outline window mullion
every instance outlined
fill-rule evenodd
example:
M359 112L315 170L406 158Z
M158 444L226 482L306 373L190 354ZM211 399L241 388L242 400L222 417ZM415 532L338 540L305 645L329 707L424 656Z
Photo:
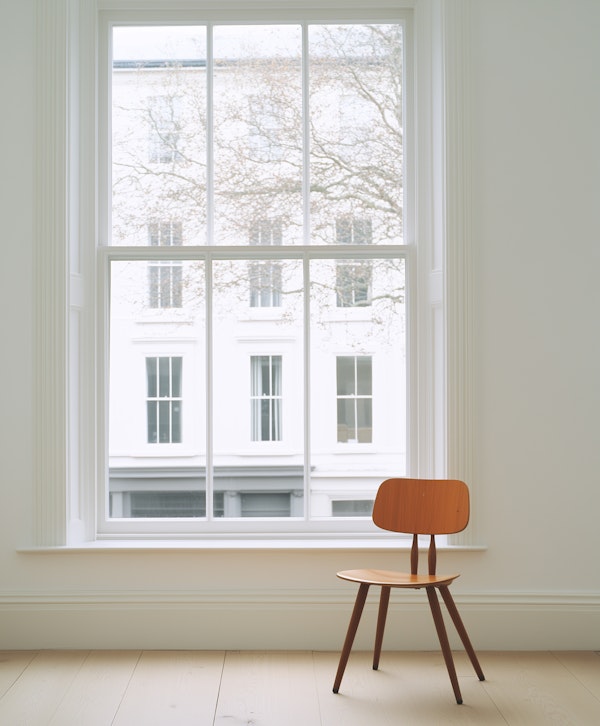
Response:
M303 284L304 296L303 313L304 317L303 322L304 379L303 384L304 399L303 401L304 415L303 423L304 449L304 520L311 521L311 481L310 477L311 467L311 428L310 424L311 410L311 364L310 309L310 256L305 253L303 260Z
M213 507L213 494L214 490L213 481L213 429L212 425L213 417L213 335L212 312L213 308L212 291L212 278L213 272L211 255L207 255L205 263L205 310L206 328L205 332L206 340L206 374L205 378L206 394L206 409L205 416L206 436L205 479L206 517L209 522L214 518Z
M213 74L214 68L213 47L213 24L208 24L206 28L207 57L206 62L206 100L207 104L206 113L206 228L206 244L213 244L214 228L214 154L213 150L214 128L214 78Z
M308 246L311 241L310 196L310 139L309 116L310 111L309 96L309 58L308 35L308 25L304 22L302 25L302 147L303 151L302 158L302 193L303 215L303 243Z
M212 291L213 259L208 255L205 260L205 280L206 358L205 394L206 406L205 419L206 433L205 444L206 448L205 465L205 510L207 522L214 519L213 443L212 423L213 419L213 350ZM206 27L206 179L206 243L210 245L214 242L214 154L213 148L214 132L214 61L213 24L209 23Z

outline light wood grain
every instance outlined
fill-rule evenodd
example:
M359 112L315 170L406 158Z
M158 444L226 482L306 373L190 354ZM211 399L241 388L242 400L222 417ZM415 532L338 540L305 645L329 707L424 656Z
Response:
M213 723L223 668L224 653L193 651L145 651L140 658L114 721L114 726L166 726L209 725Z
M461 684L464 704L459 706L453 698L448 679L448 674L441 653L382 653L378 671L371 668L371 653L356 652L351 654L340 694L333 694L331 688L337 664L337 654L315 654L316 672L323 726L397 726L400 722L403 726L440 724L505 726L506 722L475 675L467 658L460 653L455 654L457 669L461 674Z
M512 653L509 658L505 653L486 653L486 662L489 675L483 686L508 722L517 726L528 726L571 725L590 726L600 723L600 701L554 654L541 652L531 653Z
M0 653L0 699L7 691L14 684L25 669L37 654L37 651L4 651Z
M73 682L88 655L87 651L53 651L49 652L41 652L35 656L21 674L17 681L12 685L0 700L0 723L12 726L48 726L61 701Z
M563 651L555 654L560 663L582 683L596 698L600 700L600 653L596 652Z
M448 675L440 652L382 652L378 672L371 669L371 653L352 652L340 694L331 693L339 653L154 651L0 652L0 726L232 726L239 724L258 726L502 726L592 726L600 723L600 655L593 652L487 652L479 654L487 681L479 682L464 651L454 654L465 703L457 706L448 687Z
M141 654L139 651L95 651L90 654L83 664L53 716L48 722L48 726L103 726L111 724L130 682Z
M230 726L234 724L250 724L264 726L309 726L320 724L319 707L311 653L270 653L235 652L227 654L215 722L215 726Z

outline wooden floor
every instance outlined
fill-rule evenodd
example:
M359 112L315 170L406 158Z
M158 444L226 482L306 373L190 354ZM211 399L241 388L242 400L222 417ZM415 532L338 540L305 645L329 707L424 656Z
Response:
M371 670L369 653L352 652L339 695L331 692L338 657L337 653L300 652L108 651L0 651L0 725L5 726L168 726L172 725L227 726L409 726L413 724L429 726L507 724L523 726L600 725L600 654L593 652L478 653L487 681L479 682L462 652L455 655L464 704L456 705L442 658L438 653L383 653L379 672Z

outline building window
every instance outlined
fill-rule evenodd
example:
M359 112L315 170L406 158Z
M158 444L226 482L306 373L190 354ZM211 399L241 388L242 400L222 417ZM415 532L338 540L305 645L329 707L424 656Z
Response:
M407 423L407 269L417 259L405 237L404 187L405 21L391 22L381 22L305 22L249 24L112 24L111 98L112 190L106 217L111 220L103 253L106 259L110 345L109 468L126 468L141 492L155 491L154 502L165 502L164 519L184 519L185 497L173 508L167 502L172 470L194 468L203 472L196 491L204 497L205 509L190 505L189 523L173 522L173 531L220 532L225 525L245 532L243 520L264 517L277 531L323 531L329 524L335 528L332 493L345 501L367 499L390 469L399 475L407 473L409 434ZM141 397L135 371L141 345L161 353L148 361L147 442L182 445L148 448L144 458L122 414L134 416ZM148 164L139 121L147 104L162 133L176 132L177 165ZM122 504L101 520L103 533L139 530L122 512L135 511L141 521L151 506L126 509L126 483L108 478L109 494L121 494ZM390 423L373 419L371 361L377 354L388 403L400 414ZM140 286L149 268L151 307L182 309L179 315L140 315ZM186 432L182 436L181 350L186 350ZM247 141L254 134L270 153L254 153ZM368 448L375 427L385 455ZM155 220L145 237L140 231L140 220ZM361 315L340 314L339 308L363 308ZM337 109L345 108L343 137ZM140 521L139 532L152 531L151 524ZM185 241L179 223L163 220L185 220ZM342 97L365 99L351 104Z
M149 280L149 308L182 308L182 262L173 261L153 260L148 264ZM165 223L151 223L148 227L149 245L154 246L182 246L182 226L180 222L167 222Z
M152 308L178 308L182 307L182 267L181 263L156 261L149 264L149 306Z
M282 267L281 263L268 261L266 262L252 262L249 266L250 298L250 307L281 307L282 275Z
M372 290L372 274L373 266L371 260L339 260L336 264L336 307L362 307L370 305ZM372 243L373 235L371 218L357 218L350 215L346 215L337 219L335 227L336 237L336 243L342 245L367 245Z
M180 104L179 99L167 95L149 98L147 102L147 120L149 128L148 146L149 152L149 161L153 163L164 164L176 162L181 158L178 146L180 137L178 116Z
M181 222L175 221L169 221L167 222L153 222L148 225L148 241L150 246L182 246L182 226Z
M39 96L41 179L59 194L40 198L36 216L38 228L46 231L36 242L41 284L36 286L36 307L39 317L36 363L41 382L35 406L40 428L57 434L36 456L40 478L35 494L38 541L49 544L77 543L80 537L151 536L258 531L228 519L213 482L215 457L244 459L248 433L247 357L239 351L260 341L272 351L274 339L258 317L248 320L248 262L268 258L242 255L251 219L281 216L287 241L272 257L294 267L277 325L284 339L295 316L302 321L304 334L323 334L289 356L293 375L285 381L305 403L290 420L311 448L289 449L290 463L299 470L291 522L270 520L262 532L349 532L348 522L331 521L331 491L320 485L317 457L335 438L335 375L330 358L341 350L373 355L374 337L354 333L348 319L369 316L332 316L335 259L365 258L367 250L337 249L334 220L346 214L362 218L374 213L364 192L377 187L386 199L373 221L374 260L389 263L382 286L374 268L372 306L379 339L392 346L378 360L378 379L397 387L384 410L400 411L382 431L392 428L387 454L369 460L370 485L354 488L365 499L388 471L440 476L470 469L472 444L468 369L471 362L471 251L469 230L468 135L464 133L470 101L463 74L467 65L469 6L460 3L456 13L414 12L419 2L370 4L360 17L344 3L302 12L279 0L270 5L286 32L299 28L298 52L282 52L282 43L265 42L269 14L250 0L238 25L234 9L196 10L192 26L165 0L154 0L151 14L138 3L133 10L83 8L80 24L49 4L46 14L56 30L41 43ZM109 467L143 468L149 461L136 459L145 414L144 384L138 364L141 345L167 352L156 333L172 330L172 350L194 350L193 382L186 371L186 394L196 398L199 415L185 415L197 428L189 449L191 467L206 456L207 515L192 522L112 521L108 508ZM147 244L147 219L169 219L175 213L186 222L186 245L173 257L184 262L186 268L206 273L190 286L195 304L189 320L141 319L140 308L146 306L149 261L169 259L164 248ZM282 128L283 159L254 162L254 179L237 163L247 157L249 124L236 113L236 97L227 87L258 95L252 75L272 67L285 79L276 85L288 121L302 120ZM159 96L183 97L182 116L196 119L196 133L177 128L178 165L148 163L148 99ZM376 111L364 147L372 156L368 165L358 153L341 158L346 146L335 139L334 129L362 128L347 118L362 105L345 102L340 123L338 97L358 95L349 78L372 90L385 95L386 134ZM247 312L229 347L216 344L211 335L233 319L231 305L214 308L221 281L214 273L214 261L237 262L238 299ZM336 447L342 481L358 471L349 459L362 447ZM85 294L69 295L67 275L56 275L55 260L66 260ZM390 52L369 54L369 29L384 30ZM272 56L240 52L239 41L258 40L254 47L275 49ZM384 298L397 308L389 326L379 311ZM73 507L66 523L64 500L98 502L98 506ZM216 384L235 394L237 409L214 393ZM72 128L64 148L53 143L54 131ZM81 190L99 189L98 201L80 204ZM78 224L55 225L56 218L68 219L68 209L78 209ZM49 104L42 90L63 87L64 94ZM349 334L343 348L328 334L335 328ZM453 185L438 185L435 169L445 169ZM221 441L231 441L232 425L242 433L222 455ZM82 82L64 85L65 64ZM114 269L123 293L114 303ZM56 64L56 53L68 46L74 51ZM344 70L344 81L330 74L333 66ZM335 50L341 33L345 37L344 54ZM328 78L338 86L336 96L326 90ZM242 358L241 370L231 371L230 364ZM404 319L404 297L411 320ZM98 320L98 335L88 334ZM405 277L419 284L403 286ZM305 276L298 287L298 268Z
M370 260L364 261L355 261L341 260L336 262L336 301L337 307L364 307L371 304L372 273L372 263Z
M373 239L372 222L371 218L355 218L351 216L346 216L336 219L336 243L345 245L354 244L371 244Z
M159 443L164 444L181 443L182 439L182 357L146 357L147 397L147 443Z
M263 219L252 224L250 228L249 239L251 245L269 246L270 245L282 245L282 221L279 219Z
M282 437L282 356L261 355L251 357L251 435L253 441L280 441Z
M372 363L371 356L338 356L336 360L337 396L337 441L343 443L371 443L373 430Z
M259 162L279 161L283 159L284 153L281 136L282 128L282 110L279 102L260 96L251 97L248 99L249 137L249 154L251 158Z

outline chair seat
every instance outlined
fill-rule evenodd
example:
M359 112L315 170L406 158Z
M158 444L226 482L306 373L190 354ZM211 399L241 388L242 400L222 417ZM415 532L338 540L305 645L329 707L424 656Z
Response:
M421 588L431 586L449 585L455 579L460 575L456 574L447 575L443 574L430 575L422 574L418 574L414 575L409 573L374 569L357 569L351 570L341 571L337 573L337 577L346 580L358 583L365 583L371 585L401 588Z

